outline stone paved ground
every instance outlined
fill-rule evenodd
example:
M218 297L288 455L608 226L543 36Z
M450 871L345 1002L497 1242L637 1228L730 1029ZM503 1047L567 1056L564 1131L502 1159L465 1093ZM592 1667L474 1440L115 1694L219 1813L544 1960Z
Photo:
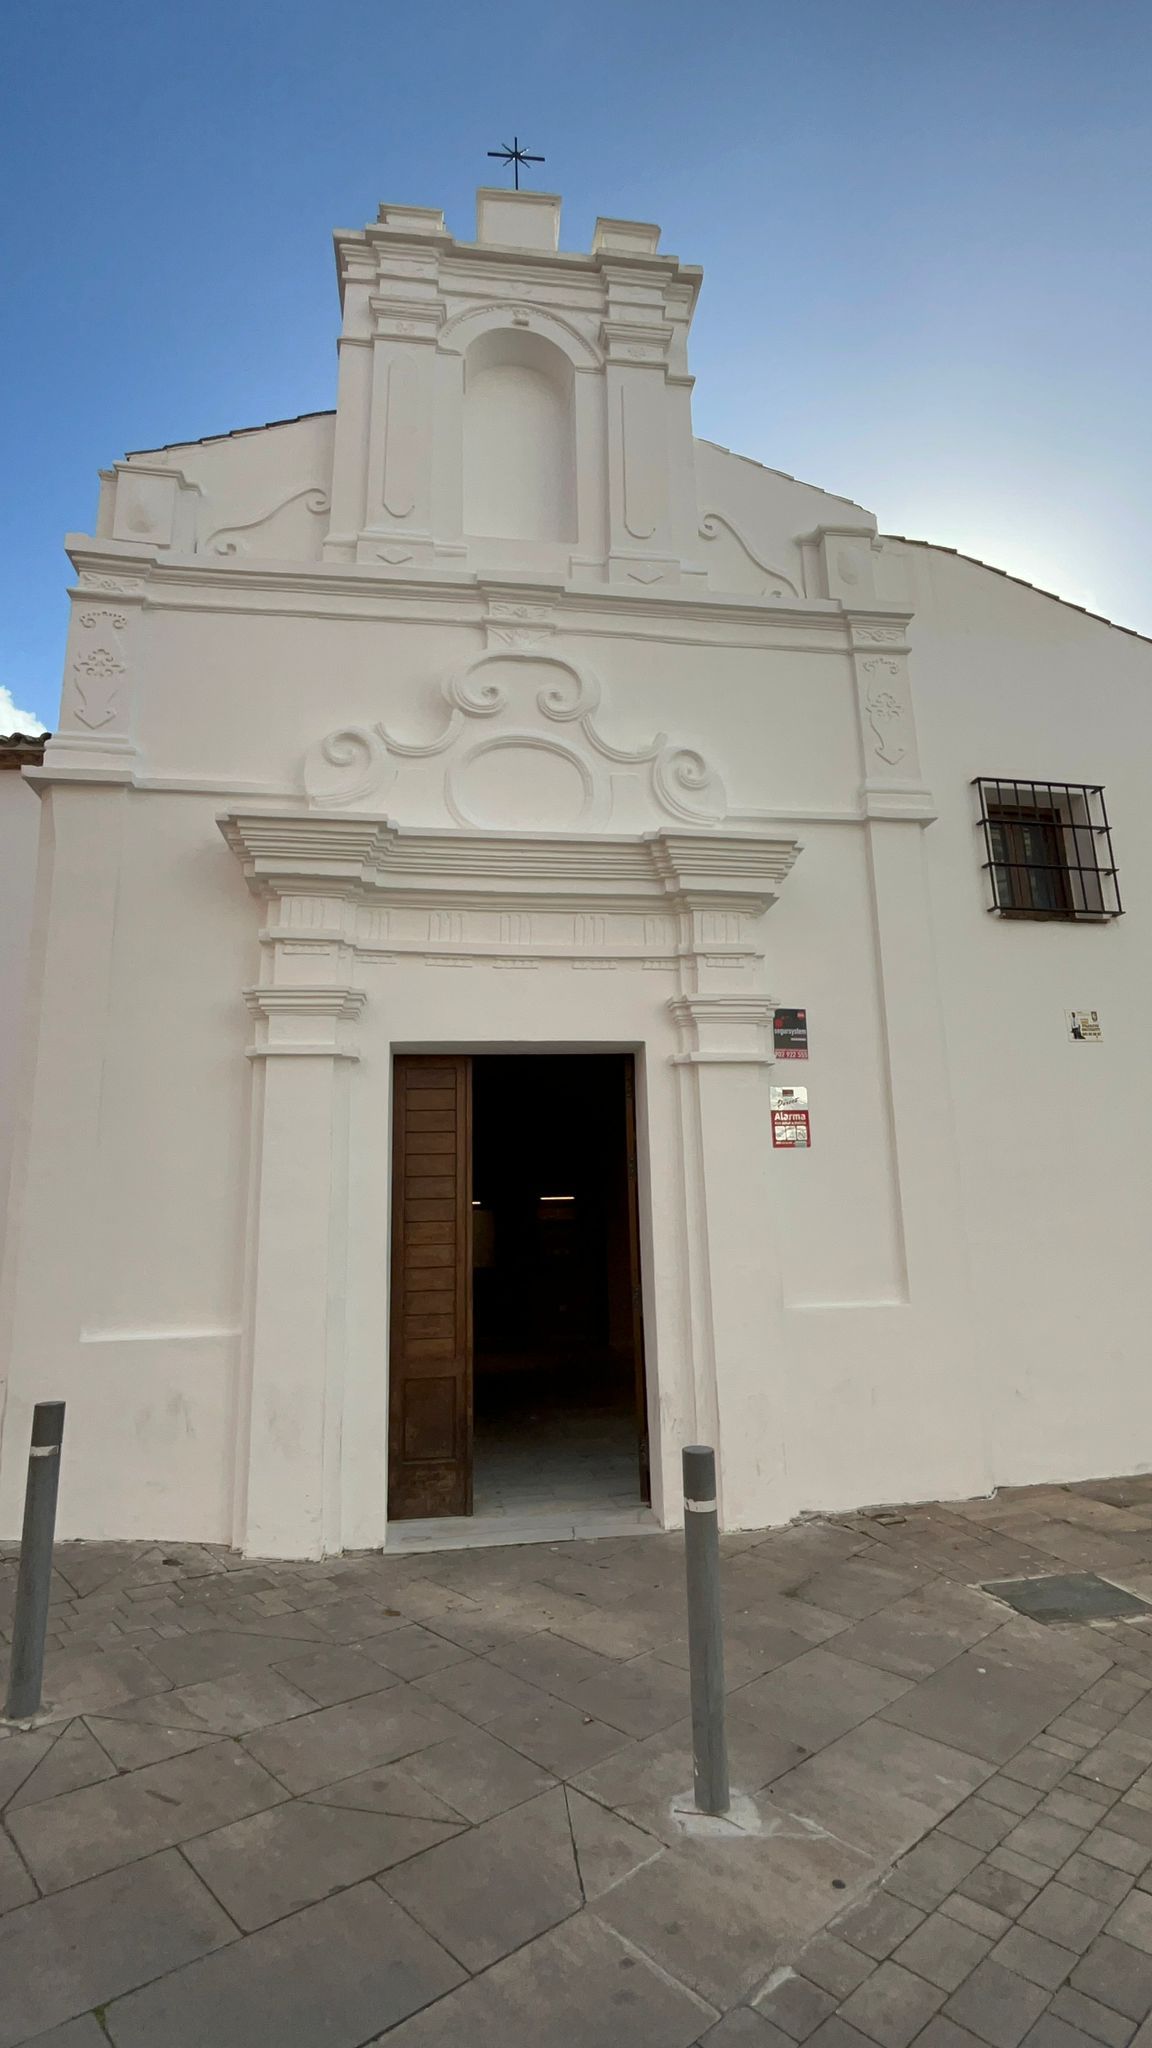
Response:
M48 1676L51 1723L0 1737L0 2048L353 2048L383 2040L392 2048L887 2048L1152 2047L1152 1619L1089 1627L1031 1625L979 1589L983 1581L1086 1568L1152 1596L1152 1475L1128 1481L1006 1493L991 1501L831 1519L724 1541L733 1780L758 1800L763 1832L734 1842L683 1838L670 1810L691 1781L679 1538L668 1536L272 1567L191 1545L61 1545ZM0 1591L10 1603L15 1559L7 1554Z

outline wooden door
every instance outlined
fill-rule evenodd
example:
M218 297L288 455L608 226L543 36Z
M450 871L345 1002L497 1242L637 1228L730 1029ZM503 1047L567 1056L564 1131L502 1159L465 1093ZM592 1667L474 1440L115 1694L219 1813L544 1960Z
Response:
M392 1277L390 1375L389 1517L399 1519L470 1514L472 1506L471 1061L467 1056L399 1056L394 1063Z
M647 1503L651 1498L650 1462L641 1284L635 1080L635 1061L631 1054L624 1057L625 1133L627 1172L627 1203L636 1420L641 1499Z

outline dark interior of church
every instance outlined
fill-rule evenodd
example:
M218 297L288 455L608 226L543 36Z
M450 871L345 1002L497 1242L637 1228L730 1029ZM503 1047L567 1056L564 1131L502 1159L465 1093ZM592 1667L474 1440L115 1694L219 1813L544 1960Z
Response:
M472 1146L475 1512L616 1501L633 1505L640 1497L637 1383L638 1309L634 1310L635 1235L628 1167L628 1101L625 1056L493 1056L474 1058Z

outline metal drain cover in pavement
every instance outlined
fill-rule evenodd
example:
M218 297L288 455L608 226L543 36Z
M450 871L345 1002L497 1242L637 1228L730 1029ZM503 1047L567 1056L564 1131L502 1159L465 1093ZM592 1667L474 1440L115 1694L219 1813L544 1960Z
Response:
M986 1583L982 1588L1025 1616L1040 1623L1086 1622L1133 1617L1152 1613L1152 1604L1092 1573L1073 1573L1060 1575L1048 1575L1014 1581Z

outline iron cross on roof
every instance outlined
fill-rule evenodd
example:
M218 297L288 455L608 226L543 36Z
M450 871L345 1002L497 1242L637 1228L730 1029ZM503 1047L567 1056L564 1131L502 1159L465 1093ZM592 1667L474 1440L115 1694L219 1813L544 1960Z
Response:
M543 155L532 155L523 150L519 144L518 137L514 135L512 147L505 146L500 149L487 152L489 158L497 158L512 166L514 171L514 188L519 191L519 171L521 166L546 161Z

